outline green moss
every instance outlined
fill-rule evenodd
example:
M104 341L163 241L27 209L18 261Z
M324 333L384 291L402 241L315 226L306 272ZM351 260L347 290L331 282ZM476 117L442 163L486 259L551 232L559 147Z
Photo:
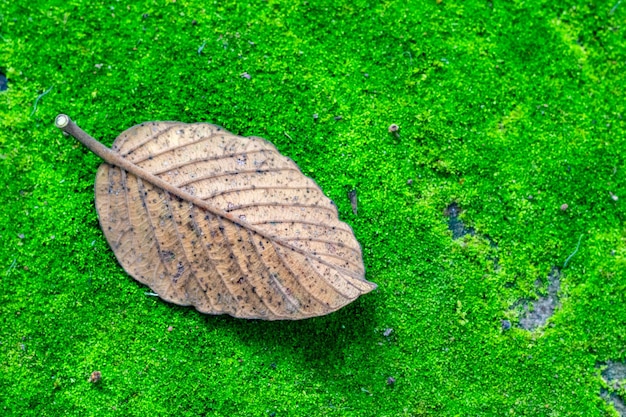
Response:
M0 408L1 416L209 415L276 416L292 415L377 416L531 415L615 416L599 393L604 384L597 363L626 360L626 249L624 227L626 188L626 100L624 89L626 66L626 7L611 3L443 1L373 3L361 1L287 2L118 1L112 2L0 0L0 69L9 79L9 90L0 93ZM119 267L99 228L93 202L93 182L99 159L52 127L55 115L69 113L84 129L108 145L124 129L147 120L209 121L239 134L264 136L300 165L334 201L362 244L368 278L380 288L332 315L300 322L267 323L204 315L154 299ZM544 328L532 333L516 328L515 302L540 296L534 282L542 281L573 252L581 234L581 247L562 272L560 307ZM443 211L453 201L463 209L461 220L477 232L454 242ZM359 216L353 215L346 191L358 190ZM87 382L94 370L103 372L99 384ZM400 125L399 138L387 133L391 123ZM35 98L53 85L53 89L39 101L32 115ZM511 330L502 331L502 319L513 321Z

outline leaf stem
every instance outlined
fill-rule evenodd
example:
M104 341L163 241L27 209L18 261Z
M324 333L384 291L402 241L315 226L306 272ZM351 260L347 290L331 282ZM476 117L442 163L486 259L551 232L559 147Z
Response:
M116 166L157 187L177 197L211 213L216 216L223 218L243 228L251 231L288 249L309 258L312 256L306 251L287 242L266 231L252 225L232 214L212 206L207 202L176 187L124 158L120 154L105 146L84 131L65 114L59 114L55 120L55 126L76 139L109 164ZM315 256L315 260L324 265L337 269L343 268ZM365 278L357 278L363 280Z
M83 130L68 116L64 114L59 114L55 120L55 126L73 137L110 165L114 165L159 188L183 200L188 201L201 208L217 216L223 217L236 224L245 228L251 229L264 236L268 235L260 231L231 214L213 207L205 201L182 190L176 187L127 160L118 153L107 147L102 144Z
M59 114L55 120L55 126L72 136L105 161L126 171L145 181L150 183L163 190L182 199L190 202L218 216L224 217L234 223L244 227L250 228L250 226L244 223L239 219L228 213L210 206L207 202L180 189L163 180L122 157L120 154L105 146L84 131L73 121L66 114Z
M55 126L76 139L101 158L108 163L130 171L131 163L127 162L116 153L109 148L103 145L84 131L73 121L66 114L59 114L55 120Z

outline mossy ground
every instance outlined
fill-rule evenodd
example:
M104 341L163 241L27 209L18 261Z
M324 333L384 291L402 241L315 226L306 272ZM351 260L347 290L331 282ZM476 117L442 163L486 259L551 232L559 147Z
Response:
M8 89L0 95L0 416L212 416L289 416L312 415L353 416L616 416L616 412L599 394L606 386L598 363L626 361L626 158L626 4L615 1L396 1L379 3L362 1L110 1L0 0L0 71L8 75ZM298 164L334 201L362 244L368 279L380 288L330 316L296 322L260 322L205 315L152 298L119 267L100 230L93 202L93 182L99 159L52 126L55 115L67 112L85 130L109 145L119 132L147 120L209 121L238 134L264 136ZM561 267L560 306L544 327L532 332L519 328L514 303L542 296L552 267ZM463 210L460 219L476 233L453 241L443 212L454 201ZM353 215L346 191L358 192L358 215ZM87 382L95 369L103 374L99 384ZM399 138L387 133L391 123L400 125ZM511 330L502 330L503 319L512 321ZM562 269L582 236L579 250Z

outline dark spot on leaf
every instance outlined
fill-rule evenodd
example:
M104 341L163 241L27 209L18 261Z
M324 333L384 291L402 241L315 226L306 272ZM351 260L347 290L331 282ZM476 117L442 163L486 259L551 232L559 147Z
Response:
M185 269L183 264L181 263L183 262L178 262L177 267L177 271L173 277L172 276L172 281L175 283L177 283L178 279L181 277L184 272Z
M175 253L171 251L161 251L161 257L164 263L165 262L170 262L175 259Z

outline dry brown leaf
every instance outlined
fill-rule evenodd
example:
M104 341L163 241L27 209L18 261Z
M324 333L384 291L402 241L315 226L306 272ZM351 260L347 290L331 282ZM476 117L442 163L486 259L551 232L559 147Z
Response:
M163 299L179 305L192 305L201 312L270 320L299 319L329 314L377 287L365 279L361 250L350 227L339 220L337 210L313 180L302 174L294 162L280 154L272 144L258 137L241 137L207 123L149 122L132 127L121 134L110 149L90 137L65 115L58 115L55 123L105 160L96 175L96 206L102 229L119 262L132 277L147 285Z

